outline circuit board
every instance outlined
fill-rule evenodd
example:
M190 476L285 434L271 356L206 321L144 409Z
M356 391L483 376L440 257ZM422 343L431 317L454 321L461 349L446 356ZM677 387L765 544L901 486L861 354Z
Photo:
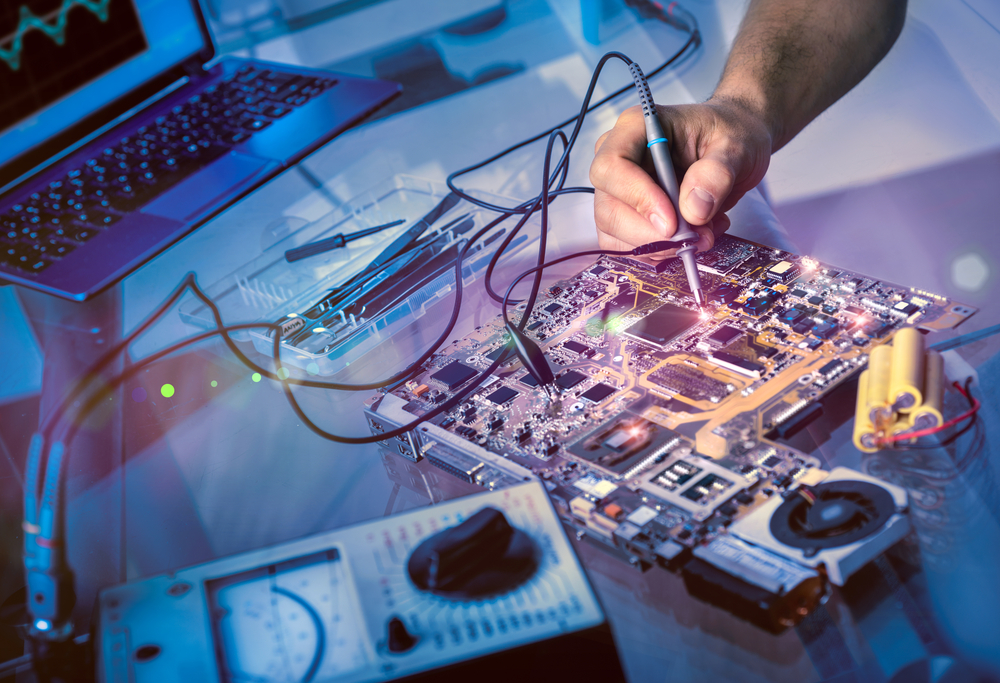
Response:
M572 278L552 284L538 300L524 330L544 351L560 388L557 400L541 389L510 350L496 372L452 410L432 419L405 437L386 441L385 446L414 461L421 458L461 479L496 489L529 476L543 479L566 525L638 563L677 567L676 559L724 538L743 518L802 483L818 483L827 476L817 459L781 441L782 428L866 367L869 349L888 341L904 325L930 332L955 327L976 310L933 294L896 285L726 235L697 259L708 306L700 311L693 301L680 263L674 260L653 264L622 258L603 257ZM500 316L435 354L415 380L369 402L366 409L373 434L406 423L452 397L507 350L509 339ZM718 553L756 552L743 546ZM524 311L512 307L512 320Z

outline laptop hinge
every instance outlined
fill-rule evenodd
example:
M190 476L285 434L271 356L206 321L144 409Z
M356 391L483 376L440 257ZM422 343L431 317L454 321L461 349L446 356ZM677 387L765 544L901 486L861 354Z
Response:
M183 70L192 78L196 78L204 75L206 71L202 62L197 58L193 58L185 61L182 65Z

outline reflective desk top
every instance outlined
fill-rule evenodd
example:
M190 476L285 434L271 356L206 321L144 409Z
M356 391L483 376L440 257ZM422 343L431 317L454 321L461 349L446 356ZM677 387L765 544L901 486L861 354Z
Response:
M883 681L920 659L950 657L1000 675L1000 591L996 584L1000 508L996 497L1000 344L995 337L963 347L959 353L978 373L977 395L984 401L980 426L952 450L902 457L880 454L864 459L851 445L848 425L834 430L816 452L830 466L864 467L910 489L916 533L862 572L801 627L775 637L688 596L679 577L654 569L642 574L585 543L577 547L611 619L629 680L752 681ZM154 364L117 394L121 430L115 453L75 451L70 480L70 558L79 582L78 623L86 623L95 591L100 587L362 521L455 495L396 477L375 446L343 446L324 441L299 424L276 385L254 379L217 341L210 341ZM1000 252L991 199L1000 176L999 73L977 73L954 44L952 24L932 30L938 9L915 1L899 45L874 73L775 157L762 194L752 192L733 212L733 233L896 282L942 293L982 310L958 332L984 329L1000 321L996 297ZM116 325L129 332L192 270L208 286L257 256L283 227L319 218L373 185L400 173L434 180L575 114L597 58L608 49L622 49L649 70L681 45L684 37L664 27L616 15L608 20L602 45L589 45L580 34L577 3L508 2L512 16L529 17L505 31L523 31L526 69L364 125L341 136L177 244L89 307L67 314L31 294L0 288L4 361L0 379L0 479L4 536L1 598L21 586L19 520L21 467L38 414L42 371L59 361L43 354L52 334L75 335L81 345L100 345ZM675 72L652 81L658 102L694 102L710 94L739 18L740 7L700 0L689 3L706 36L706 46ZM467 185L518 200L536 194L542 154L536 145L468 178ZM590 197L564 197L554 204L549 254L556 256L596 245ZM335 434L362 434L360 403L372 393L300 392L306 412ZM594 141L633 100L625 96L587 117L567 184L585 184ZM131 347L133 362L195 332L174 310ZM478 287L468 293L456 337L498 311ZM1000 48L1000 38L976 23L973 4L956 3L958 16L985 47ZM625 71L609 68L598 92L624 84ZM532 30L551 37L549 52L531 46ZM498 276L510 278L531 255L523 255ZM584 267L580 261L550 275L554 280ZM919 66L927 81L904 78ZM427 315L418 324L429 330L439 322ZM13 655L6 630L3 660ZM929 140L923 148L910 142L915 135ZM167 382L175 388L170 398L160 392ZM935 92L951 106L932 104Z

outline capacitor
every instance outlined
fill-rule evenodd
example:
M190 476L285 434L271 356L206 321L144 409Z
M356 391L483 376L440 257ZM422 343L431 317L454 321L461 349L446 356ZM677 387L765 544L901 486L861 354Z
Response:
M896 333L893 340L891 372L889 386L889 399L896 411L908 413L921 405L924 370L924 342L921 334L916 328L904 327Z
M861 451L870 453L877 451L875 430L870 416L869 385L871 370L866 370L859 376L856 410L853 437L854 444Z
M867 404L869 408L869 421L874 425L887 423L891 418L892 410L889 404L889 391L893 352L892 347L881 345L872 349L869 355L868 365L869 379L867 394Z
M942 407L945 381L944 374L944 360L940 353L931 350L926 353L925 364L923 399L923 403L910 413L910 423L915 430L920 430L933 428L943 424Z

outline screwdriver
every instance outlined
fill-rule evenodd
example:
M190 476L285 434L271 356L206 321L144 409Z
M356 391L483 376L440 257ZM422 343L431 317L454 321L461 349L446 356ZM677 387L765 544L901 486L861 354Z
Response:
M678 245L677 255L682 261L690 289L697 305L703 308L705 299L695 258L696 246L700 236L690 226L681 214L679 206L679 186L671 158L667 139L657 116L651 93L639 66L633 63L630 67L636 80L642 105L647 138L647 147L650 152L658 181L670 199L677 217L677 230L671 238L672 242Z
M339 234L285 251L285 260L290 263L338 248L344 247L348 242L365 237L404 223L406 219L401 219L348 234Z

